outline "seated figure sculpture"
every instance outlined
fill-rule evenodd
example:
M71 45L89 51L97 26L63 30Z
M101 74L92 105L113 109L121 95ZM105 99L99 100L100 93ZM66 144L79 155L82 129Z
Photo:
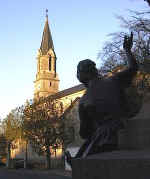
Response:
M65 152L66 159L68 164L72 167L72 158L82 158L92 154L103 152L107 152L117 150L117 134L118 130L124 128L124 124L121 119L125 114L123 98L123 90L131 85L132 80L136 73L138 68L135 58L131 51L133 43L133 36L132 31L130 36L125 36L124 39L123 47L127 56L128 66L125 70L121 71L110 77L104 78L98 75L98 71L96 68L96 64L92 61L88 59L79 62L77 69L77 77L80 82L84 84L87 89L86 92L80 100L79 105L80 130L79 131L81 138L85 139L85 141L77 153L75 157L71 157L69 151Z

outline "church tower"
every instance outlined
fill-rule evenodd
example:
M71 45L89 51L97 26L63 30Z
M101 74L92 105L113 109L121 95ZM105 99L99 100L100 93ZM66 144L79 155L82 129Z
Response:
M48 14L46 14L46 20L43 33L41 45L37 55L37 70L36 79L34 82L34 99L38 99L41 97L45 97L53 94L58 92L59 86L59 80L58 75L56 71L56 54L55 54L53 42L50 29L49 27L48 18ZM46 13L48 12L47 10Z

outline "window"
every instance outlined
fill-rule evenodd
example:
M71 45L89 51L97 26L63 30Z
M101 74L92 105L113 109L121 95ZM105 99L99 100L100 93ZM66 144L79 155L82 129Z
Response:
M56 72L56 61L55 59L54 68L55 74Z
M49 71L51 71L51 57L49 57Z
M52 86L52 85L51 81L49 85Z

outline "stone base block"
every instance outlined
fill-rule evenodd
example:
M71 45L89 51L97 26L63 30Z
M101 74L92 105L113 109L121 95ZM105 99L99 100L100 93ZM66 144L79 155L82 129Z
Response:
M128 120L127 123L126 129L122 130L119 131L118 138L119 149L124 150L146 150L144 149L150 150L150 120L148 119L140 120L142 119L138 119L134 120Z
M73 179L150 179L150 151L146 150L137 151L116 151L103 153L89 156L83 159L74 159L73 161L72 176Z

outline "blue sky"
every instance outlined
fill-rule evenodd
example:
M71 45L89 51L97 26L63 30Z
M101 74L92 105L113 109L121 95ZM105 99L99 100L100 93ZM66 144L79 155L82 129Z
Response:
M139 10L148 9L148 7L144 0L116 0L112 1L92 0L35 0L3 0L0 5L0 85L1 83L0 92L0 117L4 118L10 110L20 105L24 104L25 101L32 98L34 88L33 81L35 80L36 68L36 57L37 51L40 46L45 20L45 10L48 9L49 22L54 44L55 51L57 56L57 69L60 80L60 90L62 90L73 86L79 84L76 78L76 67L79 61L88 58L93 60L97 63L97 67L100 63L100 60L97 60L97 55L103 44L108 39L107 35L112 32L120 31L119 21L115 17L115 15L120 15L127 16L128 12L127 9L134 10Z

